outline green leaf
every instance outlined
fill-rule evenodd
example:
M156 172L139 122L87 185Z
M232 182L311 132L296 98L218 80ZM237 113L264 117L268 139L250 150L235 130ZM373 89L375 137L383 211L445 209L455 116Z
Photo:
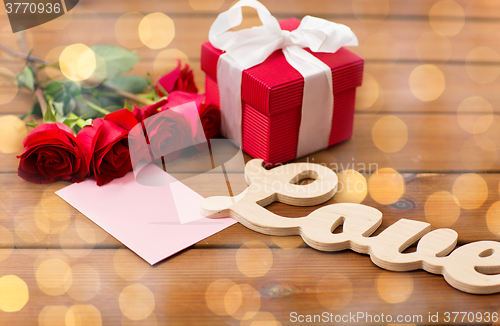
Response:
M132 75L120 77L110 80L106 81L104 84L113 88L136 94L140 93L147 89L148 85L147 83L147 79L143 77Z
M64 83L65 92L73 97L75 97L79 95L81 95L82 91L81 87L79 83L73 81L69 81Z
M25 125L28 127L36 128L38 125L37 123L33 123L25 122Z
M60 102L53 102L53 106L55 110L56 115L62 116L66 115L64 113L63 107L64 109L64 103Z
M51 101L49 101L49 105L47 105L47 109L44 115L43 120L44 123L52 123L56 122L56 117L54 113L53 102Z
M124 102L123 98L119 97L102 96L98 96L97 99L100 103L102 108L118 107L123 108L124 106Z
M35 76L32 69L30 67L26 66L25 66L22 72L17 76L18 84L20 86L28 89L32 91L33 93L35 90Z
M72 129L77 123L80 118L78 117L75 118L71 117L60 117L56 120L66 125Z
M106 79L110 80L114 79L131 70L136 63L141 59L134 53L125 49L119 47L108 45L96 45L91 47L95 54L99 56L104 60L106 67Z
M87 119L86 121L85 119L81 125L79 122L78 126L83 129L84 127L88 126L92 126L93 119Z
M59 92L63 91L63 83L62 83L58 81L53 81L55 82L52 82L43 89L46 95L50 95L53 97L55 97Z
M31 110L33 115L35 115L39 117L43 117L43 115L41 109L40 103L36 102L33 106Z
M168 93L160 83L157 84L157 85L160 90L163 94L163 97L167 97L169 93Z
M126 101L124 103L124 108L125 108L130 111L132 112L133 111L133 107Z
M96 111L102 114L106 115L110 113L111 112L95 104L90 101L83 99L83 102Z

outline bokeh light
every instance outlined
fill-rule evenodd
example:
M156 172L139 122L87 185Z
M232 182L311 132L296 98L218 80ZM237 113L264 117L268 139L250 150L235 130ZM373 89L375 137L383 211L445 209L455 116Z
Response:
M38 326L66 326L66 315L70 307L64 306L45 306L40 313L38 319Z
M73 282L72 271L69 265L64 261L58 258L53 258L43 261L36 269L35 274L38 286L44 292L49 295L54 296L61 295L67 292Z
M94 244L103 242L109 237L109 233L108 233L101 228L97 226L94 222L82 216L80 216L75 219L75 225L78 236L83 239L86 243L90 244Z
M240 326L281 326L282 324L278 321L276 319L274 315L269 312L263 312L259 311L258 313L254 315L251 319L241 321Z
M39 229L48 234L58 234L66 229L71 221L72 213L72 209L70 205L55 194L51 196L42 198L39 204L35 209L35 222Z
M488 210L486 216L486 220L488 228L491 232L497 236L500 236L500 201L496 201Z
M454 196L456 197L461 208L470 210L478 208L483 205L488 196L488 186L486 182L482 177L477 174L473 173L466 173L468 174L463 174L456 179L453 185L452 191Z
M209 285L205 293L205 297L206 303L209 309L214 313L221 316L225 316L229 314L228 313L224 300L227 293L229 289L233 288L236 284L232 281L228 279L221 279L213 282Z
M97 63L95 53L87 46L78 42L77 44L70 45L65 48L60 55L59 61L61 72L69 79L75 81L81 81L90 77L95 71Z
M273 255L271 249L267 247L267 245L259 241L251 241L243 244L238 250L236 254L236 260L237 266L241 273L249 277L260 277L265 275L271 268L273 264Z
M463 100L459 106L457 112L457 116L460 126L466 131L472 134L478 134L486 131L492 125L494 117L492 105L485 99L479 96L473 96Z
M8 275L0 277L0 310L7 312L16 312L21 310L25 306L29 299L29 292L27 284L20 278L15 275Z
M141 47L143 44L140 38L139 33L139 27L140 23L144 17L141 13L135 12L129 12L120 16L115 23L114 30L116 39L121 45L129 49L135 49Z
M83 83L81 84L82 88L93 88L97 87L102 83L104 82L107 76L107 69L106 62L103 57L95 53L94 52L95 60L95 68L93 72L89 78Z
M74 258L80 258L84 257L88 255L93 251L94 245L90 245L80 237L77 232L78 228L75 224L77 223L72 223L63 231L59 235L59 243L62 249L65 253L67 255Z
M222 5L225 1L226 0L189 0L189 3L192 9L197 10L202 10L206 11L211 10L219 10Z
M373 107L378 99L379 101L377 107L380 107L383 103L383 91L378 83L375 78L365 72L363 76L362 86L356 89L356 110L366 110Z
M45 61L50 64L53 64L58 62L62 52L63 52L66 47L64 46L58 46L51 49L48 52L45 57ZM45 74L53 80L59 80L63 78L64 76L61 72L61 70L56 67L48 66L39 73L44 74Z
M167 49L158 53L155 58L153 62L153 77L157 78L171 71L178 66L178 60L180 60L183 65L189 62L187 55L181 51L177 49Z
M402 302L406 301L413 292L414 287L412 275L409 273L398 273L394 272L384 271L383 270L377 279L377 288L379 296L385 301L392 304L402 303Z
M466 59L466 70L469 77L474 81L480 84L486 84L495 81L500 73L500 55L496 51L491 48L486 46L474 48L467 56Z
M432 31L423 33L417 40L415 46L417 56L421 61L430 60L436 60L445 62L448 61L451 56L452 51L452 47L451 43L447 37Z
M294 249L304 245L304 242L301 236L271 236L272 241L278 246L283 249Z
M411 73L409 79L409 85L411 93L418 99L422 101L433 101L440 97L446 87L446 82L444 74L437 66L430 64L425 64L416 67Z
M383 168L378 170L369 177L368 184L368 190L371 197L377 202L384 205L388 205L392 204L396 202L404 195L405 191L405 181L402 175L395 170L391 168Z
M456 222L460 215L460 207L457 198L453 196L450 192L444 191L440 191L434 193L427 198L424 208L426 220L435 228L443 228L450 227Z
M238 320L247 320L253 318L257 313L260 309L261 305L260 293L251 286L247 284L239 284L231 287L227 292L224 299L225 308L229 315Z
M131 320L126 317L127 316L122 316L121 322L121 326L159 326L158 321L156 316L155 313L151 313L146 319L138 321Z
M360 20L380 21L384 19L388 14L390 9L389 0L353 0L352 5L353 11L356 17Z
M28 131L25 123L16 116L12 115L8 115L0 117L0 153L10 154L17 153L23 150L23 141L28 134Z
M86 243L90 245L95 245L98 241L96 233L100 230L96 228L94 223L87 219L80 216L79 217L75 219L74 224L75 222L75 230L79 238L81 239Z
M150 289L145 286L141 284L134 284L130 285L123 289L119 296L119 304L121 312L128 318L132 320L144 320L152 313L155 308L155 298L153 293Z
M429 12L429 21L431 26L434 31L440 34L449 36L458 34L462 29L465 23L465 13L463 8L456 2L452 0L443 0L435 3L432 7ZM453 17L453 19L443 19L443 17Z
M497 160L496 146L493 148L491 148L491 142L489 145L484 138L478 142L475 141L478 135L474 135L474 136L464 141L460 150L463 165L465 169L473 171L482 170L488 170L492 168L495 164ZM484 146L487 150L483 149ZM480 147L478 143L482 145Z
M14 218L14 226L17 237L27 244L41 244L47 242L47 234L38 228L34 218L34 207L26 206L19 210ZM16 242L20 244L20 243L16 238Z
M18 84L16 74L4 67L0 67L0 105L10 103L16 96L18 92Z
M65 318L66 326L102 326L102 319L100 311L96 307L92 305L73 305L68 311Z
M353 290L351 281L346 277L340 274L332 273L320 279L318 283L316 292L318 301L324 307L329 310L339 310L343 308L351 301L353 294Z
M361 203L365 198L367 194L368 189L366 179L363 175L356 171L351 169L347 169L349 170L344 170L338 173L338 188L336 193L334 197L334 200L339 203Z
M161 49L167 47L171 42L175 36L175 28L173 20L165 14L158 12L146 15L141 21L138 28L140 40L142 41L142 43L151 49Z
M113 262L114 268L116 273L125 280L130 281L136 281L142 278L146 274L150 267L146 262L128 249L124 248L119 248L116 252L113 258ZM132 264L135 268L129 268Z
M500 14L500 3L496 0L471 0L468 4L465 10L467 17L482 17L487 18L498 17ZM496 20L488 19L481 19L477 20L473 19L467 20L467 24L475 33L491 33L497 29L500 23Z
M486 151L492 152L496 152L497 151L497 147L494 141L489 138L488 136L484 135L480 134L482 135L474 135L474 140L477 146L483 150Z
M400 151L406 144L408 140L408 129L406 125L400 118L391 115L380 118L375 124L372 130L372 137L373 141L377 148L386 153L394 153Z
M73 280L71 285L67 292L69 296L78 301L87 301L93 299L100 289L100 278L98 273L95 269L90 266L86 264L80 264L72 267L72 272Z

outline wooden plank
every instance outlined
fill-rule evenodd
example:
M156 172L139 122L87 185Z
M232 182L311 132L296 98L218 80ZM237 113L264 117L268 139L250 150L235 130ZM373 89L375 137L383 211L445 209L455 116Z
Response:
M334 1L324 0L317 0L305 2L300 0L290 0L285 3L274 0L262 0L263 4L274 14L294 14L298 12L302 12L315 15L327 12L336 15L347 15L361 17L392 18L392 16L427 16L430 10L437 1L431 0L420 1L402 0L351 1L347 0L338 0ZM235 2L228 0L210 0L206 1L198 0L173 0L160 4L153 0L146 0L139 3L132 3L115 0L109 1L81 0L75 11L92 11L105 14L119 14L129 11L152 12L160 11L170 14L209 14L214 15L229 8ZM496 2L482 0L471 1L465 0L457 0L456 3L463 8L466 16L476 18L486 18L499 16L499 9ZM446 17L461 16L452 12L442 15Z
M495 51L498 55L484 56L481 61L499 63L500 44L496 41L500 36L499 23L494 21L478 22L469 22L456 35L442 36L433 32L432 26L428 20L389 20L379 21L369 20L363 21L353 18L337 18L335 22L348 25L358 37L360 46L349 48L367 60L415 60L444 62L449 61L465 61L470 52L477 48L486 46ZM82 43L87 45L102 44L120 45L115 34L115 23L119 17L79 15L75 14L64 30L47 30L40 26L26 32L30 39L29 45L34 48L34 54L44 58L54 47L78 43ZM213 21L214 17L181 17L173 17L175 28L175 37L168 47L178 49L185 53L189 58L200 58L200 44L208 40L208 32ZM16 48L16 39L4 21L2 37L6 38L2 41ZM137 49L137 54L144 58L154 58L162 50L152 50L143 46ZM256 16L245 21L245 27L260 23ZM72 32L83 25L87 25L88 33L76 34ZM133 29L127 32L132 39ZM442 24L454 24L453 20ZM482 29L489 32L477 32ZM102 34L102 30L110 31Z
M498 115L491 116L489 127L484 133L475 136L461 128L456 115L450 114L399 114L388 117L384 114L357 114L355 120L353 138L345 142L309 156L309 160L319 163L345 165L353 162L368 168L371 164L380 167L391 167L401 172L460 172L464 171L487 172L500 171L500 162L497 158L497 151L500 147L500 121ZM14 172L17 165L17 159L12 155L3 155L4 161L0 167L0 171L7 172ZM465 118L477 119L477 116L466 116Z
M187 250L152 268L129 252L110 250L92 250L87 256L75 259L66 252L58 250L14 250L8 259L2 262L2 275L15 275L28 285L29 298L23 309L18 312L8 313L0 311L0 317L4 323L32 325L51 316L53 325L57 318L64 320L68 308L78 311L77 305L92 305L86 315L87 320L100 320L104 326L130 322L124 314L132 318L153 320L158 324L192 325L237 324L245 312L257 311L269 313L284 326L290 323L290 313L319 315L326 311L334 316L360 312L374 316L421 315L421 320L425 324L429 314L438 312L442 321L446 311L496 312L499 294L478 296L463 293L450 287L442 277L420 271L400 273L391 273L380 269L371 263L369 257L347 251L328 254L308 249L269 249L264 246L257 249ZM230 287L235 285L230 294L244 296L241 305L223 299ZM62 275L71 275L72 281L64 283ZM226 279L229 286L216 286ZM52 297L46 293L60 293ZM366 320L360 319L358 324L364 324ZM260 275L260 277L249 277L245 275ZM49 307L62 306L59 310ZM219 317L214 311L224 315ZM7 255L3 249L0 254Z
M495 95L497 91L497 85L495 81L484 84L479 83L470 78L469 74L471 70L478 73L488 74L492 73L491 67L484 65L473 65L469 66L448 64L435 66L415 78L425 84L424 92L415 86L410 87L410 78L414 70L422 65L418 63L399 63L395 64L367 62L365 66L365 82L357 91L358 95L356 104L358 112L383 113L456 113L463 101L471 97L479 96L491 104L490 110L495 113L500 113L500 99ZM32 106L32 95L27 91L21 90L11 103L0 104L0 114L16 114L20 115L27 112ZM201 94L205 91L205 74L201 71L199 61L190 61L195 77L195 81ZM144 75L146 71L154 74L155 69L152 61L144 60L137 64L131 73L139 75ZM484 114L488 108L478 110L464 104L462 112L470 114ZM22 64L7 64L6 67L14 72L22 70ZM429 94L438 98L430 101L421 100L415 94L419 96ZM440 82L439 75L444 75L444 82ZM167 65L171 61L165 61Z
M0 246L4 248L37 248L41 247L79 249L83 251L95 248L119 248L121 244L96 225L57 196L54 192L70 184L62 181L49 185L37 185L26 182L14 174L0 174L0 210L1 224L7 231ZM403 174L405 184L399 197L389 190L392 185L385 189L394 199L391 204L377 202L381 191L368 185L364 182L354 185L354 181L345 180L339 185L340 193L355 186L359 191L368 190L368 194L361 203L377 208L384 213L382 225L376 234L402 218L428 222L435 228L450 227L459 233L459 243L466 243L483 240L500 240L499 230L488 228L487 215L490 208L498 199L500 178L500 174L480 174L474 177L479 180L466 189L457 182L455 194L463 200L461 193L476 199L477 209L461 209L450 200L435 198L441 192L452 193L454 185L460 174ZM238 247L248 241L259 240L272 247L283 247L306 246L298 237L270 237L249 230L241 225L237 224L196 244L193 248ZM227 195L227 189L209 174L206 174L182 181L203 196ZM274 203L266 207L272 212L289 218L304 216L320 207L294 207L279 203ZM231 174L231 185L235 194L247 187L242 174ZM352 166L336 166L330 163L329 167L336 169L351 169ZM323 205L335 203L342 200L335 197ZM438 205L446 205L450 212L443 212ZM368 180L370 175L364 174L364 180ZM184 174L174 174L181 179ZM474 228L469 227L474 220Z

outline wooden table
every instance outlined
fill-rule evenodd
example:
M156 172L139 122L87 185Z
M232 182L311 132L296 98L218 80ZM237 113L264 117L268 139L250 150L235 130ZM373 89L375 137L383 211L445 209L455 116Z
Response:
M474 322L492 325L500 309L500 295L470 295L451 288L441 276L420 271L399 273L385 271L373 265L367 256L350 252L325 253L308 248L298 236L284 238L261 235L237 224L152 267L55 195L54 191L69 184L64 182L47 185L30 184L17 177L17 160L14 155L0 154L0 276L15 275L0 281L0 325L253 325L279 325L300 324L299 316L327 314L333 320L351 315L364 316L356 321L344 319L343 324L387 324L399 322L410 324L429 324L429 315L438 315L438 324L460 323L464 314L454 318L453 312L474 312ZM323 163L336 170L363 170L361 176L350 171L339 174L344 182L360 182L358 190L345 190L328 202L357 201L376 207L385 214L382 229L402 218L431 222L433 228L449 227L459 232L459 244L480 240L500 240L500 159L500 104L498 76L500 72L500 5L496 0L336 0L262 0L278 19L311 15L347 24L359 37L360 47L350 49L366 59L364 83L358 90L354 134L351 140L308 157L309 162ZM229 8L232 1L216 0L118 1L81 0L76 9L58 20L26 31L28 45L38 57L55 58L65 46L75 43L90 45L101 43L138 47L137 52L143 59L133 71L138 74L152 73L156 76L175 65L174 57L180 56L194 67L198 87L203 91L205 77L200 68L200 44L207 40L208 30L218 13ZM130 12L167 14L175 24L175 36L169 46L155 51L141 45L137 33L138 15L121 16ZM0 115L21 115L29 109L33 99L27 92L20 91L11 102L0 105ZM2 8L0 12L0 40L20 50ZM286 217L303 216L316 208L297 208L275 203L267 208ZM0 66L19 74L24 64L0 52ZM11 305L16 312L8 312L1 293L19 293ZM30 297L25 305L15 306L26 298L22 289L26 284ZM255 23L255 15L248 11L247 24ZM218 191L206 185L204 196ZM5 287L4 280L17 280L12 287ZM320 324L318 319L301 324Z

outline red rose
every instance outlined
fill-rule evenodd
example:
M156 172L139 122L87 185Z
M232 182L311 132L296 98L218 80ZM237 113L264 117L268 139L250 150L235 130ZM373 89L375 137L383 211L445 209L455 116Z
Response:
M23 153L19 156L20 160L18 171L18 175L25 180L35 183L40 183L44 184L53 182L57 180L70 180L76 182L82 182L89 172L86 149L83 145L73 134L70 128L63 124L57 122L54 124L41 124L34 129L31 134L27 136L23 143L25 149Z
M158 81L155 87L158 92L159 96L164 96L162 89L157 85L161 85L165 91L169 93L176 90L183 91L191 93L197 93L198 91L194 81L194 77L193 72L187 63L184 67L185 68L181 69L181 62L182 61L178 60L178 66L174 70L167 74L161 77Z
M192 145L191 125L188 119L183 114L170 110L166 110L153 116L148 119L144 120L144 126L153 156L156 159L163 157L166 162L170 162L177 158L184 149Z
M199 113L201 121L205 134L207 140L214 138L220 134L221 120L220 108L213 104L206 105L202 104L199 109Z
M178 91L173 91L175 92L170 93L167 99L168 102L162 107L162 111L180 105L191 102L196 102L196 106L198 111L199 118L205 134L207 140L216 137L220 132L220 126L221 120L220 111L218 107L212 104L207 105L203 103L205 99L205 95L196 94Z
M107 115L104 119L94 119L92 125L84 128L78 133L77 138L83 143L89 154L90 169L93 173L99 186L106 184L116 178L122 177L130 171L132 167L130 159L130 153L128 147L128 133L137 123L137 121L132 113L125 108Z
M133 111L133 114L135 117L137 121L143 121L151 116L156 114L160 112L161 109L165 106L168 101L167 99L164 99L154 104L148 105L141 108L139 109L136 104Z
M169 94L166 100L167 102L162 107L161 111L191 102L195 102L198 109L199 109L206 96L202 94L191 93L182 91L174 91Z

